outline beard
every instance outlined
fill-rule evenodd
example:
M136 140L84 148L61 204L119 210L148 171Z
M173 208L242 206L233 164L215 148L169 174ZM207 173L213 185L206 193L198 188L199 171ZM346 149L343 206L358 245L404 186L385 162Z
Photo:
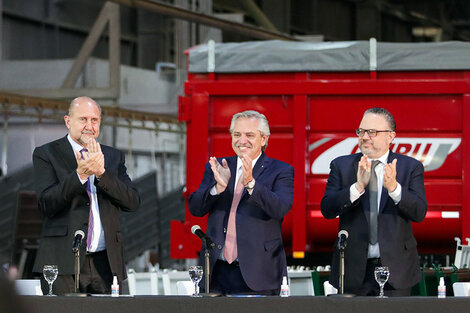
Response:
M368 156L375 151L374 150L372 146L369 142L367 147L363 146L366 144L362 142L363 143L359 143L359 148L362 153L367 156Z

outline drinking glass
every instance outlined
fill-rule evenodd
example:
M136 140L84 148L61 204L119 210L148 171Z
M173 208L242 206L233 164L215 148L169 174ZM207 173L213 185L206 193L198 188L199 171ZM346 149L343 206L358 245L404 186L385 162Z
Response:
M56 279L58 274L58 266L56 265L44 265L43 270L43 275L46 281L48 282L49 286L49 294L48 292L47 296L53 296L55 295L52 293L52 287L53 283Z
M203 274L203 270L202 266L193 266L189 267L189 275L195 286L195 293L191 296L196 297L200 297L199 293L198 292L198 284L199 282L202 278Z
M385 284L388 280L390 274L389 269L388 267L384 266L380 267L376 267L374 271L375 279L380 286L380 293L378 297L379 298L386 298L386 296L384 296L384 286Z

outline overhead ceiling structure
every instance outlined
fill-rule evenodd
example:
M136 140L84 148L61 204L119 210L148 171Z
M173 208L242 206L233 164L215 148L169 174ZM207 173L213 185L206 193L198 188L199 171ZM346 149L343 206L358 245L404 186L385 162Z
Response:
M67 101L54 100L0 92L0 112L5 122L11 117L20 117L35 118L39 122L48 121L63 121L63 116L68 111L70 103ZM109 107L101 106L102 116L102 124L128 128L141 129L153 131L161 131L177 133L184 133L183 126L176 117L168 115L145 112L130 110L114 107Z
M214 12L235 12L244 14L248 23L252 23L268 29L273 29L269 25L277 25L276 30L294 35L322 34L326 40L359 40L373 37L385 41L434 41L455 40L470 41L470 4L468 0L294 0L242 0L213 0ZM278 20L286 20L285 14L289 17L287 23L282 24ZM443 36L436 36L435 32L440 32ZM407 34L403 34L403 29L406 29ZM417 31L424 30L421 34Z
M139 39L134 40L129 32L133 28L126 25L135 20L128 10L151 12L165 17L213 27L219 29L228 34L235 34L235 40L272 39L299 40L299 36L320 35L323 40L366 40L374 36L378 41L401 42L459 40L470 41L470 6L468 0L297 0L186 0L194 5L192 10L175 5L175 1L141 0L119 0L91 2L84 1L79 4L72 1L58 1L44 0L49 10L46 15L53 11L69 17L76 17L72 10L81 4L85 9L101 7L99 14L86 39L82 44L72 69L60 88L56 90L21 90L17 93L33 96L49 96L58 99L69 99L79 94L86 94L98 98L108 98L115 101L119 96L119 65L123 58L119 52L123 50L122 41L131 38L133 43L143 41ZM82 71L86 61L96 49L97 44L102 38L106 39L108 50L107 56L110 61L110 87L99 89L78 89L73 86ZM1 14L14 19L31 19L29 12L23 15L14 9L20 6L4 1ZM237 13L243 15L243 22L235 22L216 17L215 13ZM194 8L206 1L210 1L213 14L199 13ZM140 63L154 64L163 60L155 59ZM54 43L45 45L48 49L54 49ZM43 38L54 40L54 36L47 35ZM69 22L68 29L73 30L73 22ZM10 40L18 37L12 32ZM25 8L28 0L21 0ZM59 37L58 42L67 41ZM48 19L46 23L56 23ZM121 28L127 29L124 35ZM174 49L168 45L167 50ZM109 25L107 33L105 25ZM60 57L60 49L56 55ZM146 21L150 23L156 19Z
M299 40L292 36L278 32L274 27L266 27L266 25L272 25L252 0L242 0L241 3L246 3L256 10L261 17L259 17L265 21L264 27L258 27L247 24L234 22L208 15L199 13L166 3L167 2L152 0L111 0L111 1L132 7L144 9L164 15L170 16L175 18L197 23L218 28L229 32L233 32L245 35L249 37L261 39Z

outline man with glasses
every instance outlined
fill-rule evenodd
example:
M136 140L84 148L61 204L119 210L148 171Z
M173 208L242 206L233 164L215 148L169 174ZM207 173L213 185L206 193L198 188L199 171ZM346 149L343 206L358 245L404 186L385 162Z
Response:
M411 222L420 222L426 217L427 205L424 188L424 168L420 162L410 157L392 152L389 148L396 135L396 126L393 116L384 108L373 108L366 111L356 132L361 153L338 157L330 163L330 172L324 196L321 202L321 210L324 217L328 219L339 217L339 230L346 230L349 234L347 245L345 249L345 265L344 292L365 296L377 296L380 288L374 277L374 269L378 266L387 266L391 274L385 288L385 294L389 296L410 296L412 286L421 280L417 243L413 235ZM339 251L335 244L330 281L337 289L339 282Z

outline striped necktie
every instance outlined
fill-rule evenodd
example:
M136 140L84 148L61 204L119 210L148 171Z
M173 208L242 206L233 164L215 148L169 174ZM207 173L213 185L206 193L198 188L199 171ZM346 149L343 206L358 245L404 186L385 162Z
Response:
M89 218L88 225L87 244L88 249L90 249L93 235L93 216L92 203L91 184L90 177L88 177L87 182L87 186L86 190L89 197L90 203ZM80 151L82 159L84 159L83 154L83 152L87 152L89 151L85 148L81 150Z

